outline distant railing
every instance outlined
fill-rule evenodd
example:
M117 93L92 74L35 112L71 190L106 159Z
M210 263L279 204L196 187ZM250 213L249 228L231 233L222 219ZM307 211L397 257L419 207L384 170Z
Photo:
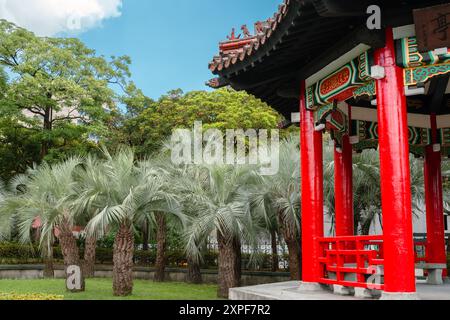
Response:
M419 241L415 241L414 245L415 249L415 258L416 264L426 263L427 261L427 241L425 240L421 240Z

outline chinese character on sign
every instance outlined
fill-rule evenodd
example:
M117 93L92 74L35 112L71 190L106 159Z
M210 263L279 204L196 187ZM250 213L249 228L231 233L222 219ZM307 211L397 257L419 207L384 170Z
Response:
M450 24L447 19L450 14L450 13L445 13L441 14L439 13L437 18L433 20L437 27L438 28L434 29L434 34L438 34L439 39L444 41L447 40L448 32L448 28Z
M436 49L450 47L450 4L446 4L422 9L414 10L414 20L416 29L416 33L419 51L422 52L432 51Z

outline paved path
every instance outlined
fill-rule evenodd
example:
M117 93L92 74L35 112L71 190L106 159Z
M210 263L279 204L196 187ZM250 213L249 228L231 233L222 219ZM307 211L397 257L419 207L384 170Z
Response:
M231 289L230 296L231 300L363 300L360 298L356 298L353 296L342 296L333 294L331 291L309 292L302 292L298 289L300 284L296 281L286 282L273 284L269 284ZM436 286L428 285L422 281L417 284L418 291L418 295L421 300L450 300L450 284L446 284L442 286Z

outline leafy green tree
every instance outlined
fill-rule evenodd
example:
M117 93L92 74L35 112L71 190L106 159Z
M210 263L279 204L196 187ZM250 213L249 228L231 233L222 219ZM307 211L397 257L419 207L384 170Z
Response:
M26 171L28 167L32 167L34 163L40 162L39 161L40 144L35 132L23 127L18 120L10 117L0 117L0 177L6 181L8 181L18 174Z
M196 121L201 121L205 129L216 128L221 130L232 129L272 129L277 127L281 119L279 115L265 103L244 92L238 92L231 89L222 89L213 92L195 91L184 94L181 90L174 90L163 96L157 101L153 101L138 94L130 95L134 98L123 101L128 107L128 112L117 135L119 142L136 148L138 156L142 157L158 150L167 137L169 137L174 129L184 128L191 129ZM112 143L117 144L117 140Z
M33 139L38 141L40 148L39 158L49 160L60 157L66 152L70 145L80 137L85 141L94 134L99 137L107 132L105 124L115 110L117 95L110 86L117 85L124 88L128 86L127 79L130 75L128 68L131 60L127 57L113 57L108 61L103 57L96 55L94 50L89 49L80 40L69 38L41 38L26 30L4 20L0 20L0 65L9 75L5 88L4 71L0 75L0 84L4 89L0 98L0 116L14 116L22 128L35 132ZM58 155L52 154L51 149L56 146L61 148ZM74 148L79 150L83 143L78 143Z

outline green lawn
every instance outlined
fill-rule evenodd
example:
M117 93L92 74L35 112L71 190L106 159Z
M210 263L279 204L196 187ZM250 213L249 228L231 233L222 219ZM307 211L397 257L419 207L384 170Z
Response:
M57 295L64 295L65 300L213 300L217 299L217 285L194 285L183 283L168 282L164 283L154 283L153 281L135 280L134 285L133 295L129 297L119 298L112 295L112 279L90 279L86 280L86 292L82 293L74 294L66 292L64 280L54 279L50 280L0 280L0 293L30 294L37 293Z

